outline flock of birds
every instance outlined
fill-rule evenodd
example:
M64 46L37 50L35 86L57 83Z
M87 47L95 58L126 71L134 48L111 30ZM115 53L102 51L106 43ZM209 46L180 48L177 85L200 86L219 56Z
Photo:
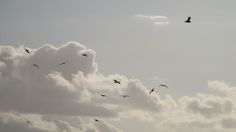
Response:
M64 65L70 62L66 61L65 61L61 63L60 62L59 66ZM25 48L25 50L24 48L25 52L27 52L29 55L30 53L29 49ZM37 64L32 64L35 68L39 68L39 65ZM85 53L82 53L82 56L87 57L89 56Z
M66 64L70 62L69 61L65 61L60 63L57 65L61 66ZM33 126L33 123L30 121L28 120L24 121L28 124L26 125ZM38 69L40 68L38 64L32 64L32 66ZM30 54L30 50L26 48L24 48L25 52L29 54ZM80 54L85 57L88 57L88 54L84 53ZM95 122L100 121L97 119L95 119ZM100 95L104 97L107 95ZM120 83L120 82L119 81L119 83Z
M117 80L118 79L113 79L113 83L116 84L121 85L121 81ZM63 62L58 64L59 66L64 65L70 62L66 61L65 61ZM168 88L169 87L165 84L160 84L159 87L164 87ZM125 95L121 95L121 97L126 98L131 97L129 95L123 94ZM149 95L155 91L155 88L153 88L149 91ZM28 119L26 122L26 123L31 126L33 125L32 122L31 123ZM106 98L107 96L107 94L104 94L104 93L100 95L101 97ZM36 68L40 68L38 64L31 64ZM30 54L30 53L29 49L25 48L24 50L29 54ZM89 56L85 53L80 54L85 57L87 57ZM101 120L95 119L94 120L95 122L99 122Z
M191 23L191 18L190 15L187 19L186 21L185 19L185 23ZM119 84L120 86L121 82L115 79L113 79L113 83L118 84ZM155 87L151 89L148 94L150 95L155 91L156 87ZM65 61L61 63L60 62L59 66L64 65L70 62L66 61ZM169 87L165 84L160 84L159 87L162 87L167 88ZM29 125L33 125L32 122L31 122L28 120L25 122ZM128 95L121 95L121 97L126 98L131 97ZM85 57L88 57L88 54L84 53L80 54ZM39 65L38 64L34 64L32 65L36 68L39 68ZM101 98L102 97L104 98L108 96L105 94L101 94ZM30 54L30 52L27 48L23 49L29 54ZM94 120L95 122L99 122L101 121L95 118Z

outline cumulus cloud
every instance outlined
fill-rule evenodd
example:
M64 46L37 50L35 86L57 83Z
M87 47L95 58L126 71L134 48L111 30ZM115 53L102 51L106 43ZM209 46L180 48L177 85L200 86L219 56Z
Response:
M187 101L185 102L187 106L186 105L186 109L191 111L192 112L197 113L203 116L208 118L222 115L226 115L231 113L233 108L233 104L231 100L226 98L222 98L213 96L198 94L197 97L186 97L181 99Z
M96 71L96 67L93 60L95 55L92 50L86 50L84 46L74 43L67 43L67 44L57 49L49 45L44 46L34 52L29 56L24 53L19 51L19 49L15 49L11 47L4 47L5 56L0 56L2 57L0 61L6 66L2 74L0 93L1 98L0 103L0 109L3 111L14 111L31 113L42 114L52 114L75 115L90 115L97 116L95 115L110 116L114 116L114 114L107 109L96 104L90 104L79 102L79 99L84 90L84 86L78 86L72 83L71 82L73 75L77 73L78 71L82 71L84 78L89 74L94 74ZM71 63L62 67L58 66L59 62L66 60ZM86 52L89 56L87 59L83 58L80 53L81 51ZM31 64L38 64L40 68L36 70Z
M143 85L140 80L128 78L125 75L113 74L106 76L99 72L95 59L96 55L94 50L88 48L77 42L69 42L59 47L55 47L51 45L45 45L37 49L30 49L30 54L27 54L22 47L0 46L0 131L11 131L26 132L30 131L43 132L75 132L79 131L84 132L116 132L129 131L119 126L119 122L130 120L137 120L145 125L149 124L154 127L153 131L184 132L191 130L195 132L199 131L208 132L214 131L219 132L226 131L231 132L235 131L235 105L235 88L223 81L208 81L208 87L216 91L219 91L224 94L219 95L200 93L193 96L187 96L177 99L173 99L171 95L166 95L161 98L157 94L147 95L150 89ZM148 19L153 20L160 19L165 19L165 17L150 17L139 16ZM121 84L114 84L113 79L119 80ZM27 125L26 120L31 121L33 125ZM32 64L38 64L39 68L32 67ZM125 94L129 95L129 98L121 98ZM64 61L69 62L63 65L58 65ZM95 122L94 118L98 118L101 122ZM101 97L101 94L107 94L106 98ZM88 56L81 56L85 52ZM128 122L127 126L132 128Z
M169 18L165 16L150 15L137 14L136 16L135 14L135 17L143 19L149 21L158 26L162 26L167 25L170 23Z
M43 115L66 116L92 117L117 118L119 113L128 109L141 109L145 111L160 111L162 107L157 95L155 98L148 98L146 95L147 91L146 89L139 80L133 80L121 75L115 75L105 76L98 72L97 65L95 61L95 51L88 49L84 46L76 42L69 42L64 45L57 48L50 45L45 45L37 49L31 49L29 55L25 53L22 47L17 48L9 46L0 46L0 71L1 75L0 86L0 111L7 113L11 112L24 113ZM119 131L119 129L108 123L104 123L104 126L96 125L94 130L99 131L106 131L115 130ZM123 105L124 99L120 97L123 94L129 94L132 98ZM117 79L121 81L121 87L113 83L113 79ZM108 99L104 100L99 94L104 93L108 94ZM66 60L68 63L64 65L57 65ZM36 64L40 67L38 68L33 67L32 64ZM87 53L87 57L82 56L81 53ZM66 131L70 131L68 128Z

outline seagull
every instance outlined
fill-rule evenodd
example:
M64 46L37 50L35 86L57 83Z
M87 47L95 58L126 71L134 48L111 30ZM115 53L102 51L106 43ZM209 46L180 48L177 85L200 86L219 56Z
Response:
M185 22L186 23L191 23L191 17L189 16Z
M40 67L36 64L33 64L34 67L38 68Z
M121 84L119 80L118 82L116 79L113 79L114 83Z
M164 84L160 84L159 87L164 87L168 88L168 86Z
M95 122L99 122L101 120L95 119L94 120Z
M70 63L66 61L61 63L60 62L59 66L63 65L67 63Z
M25 122L30 125L32 125L32 123L28 120Z
M129 95L120 95L124 98L131 97Z
M82 55L86 57L89 56L87 54L83 53Z
M152 88L149 93L149 96L153 91L154 93L154 89L156 88Z
M30 53L28 49L25 48L24 50L29 54Z
M108 95L102 94L101 95L102 97L106 97Z

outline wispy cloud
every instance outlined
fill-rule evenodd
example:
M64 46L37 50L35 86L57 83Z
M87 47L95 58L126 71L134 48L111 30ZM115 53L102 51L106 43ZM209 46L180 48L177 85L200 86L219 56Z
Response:
M155 25L161 26L168 25L170 23L169 18L165 16L151 15L137 14L136 13L135 17L147 20L151 22Z

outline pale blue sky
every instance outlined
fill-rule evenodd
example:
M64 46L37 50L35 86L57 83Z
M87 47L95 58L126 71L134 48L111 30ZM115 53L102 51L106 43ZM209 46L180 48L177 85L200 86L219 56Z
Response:
M224 0L180 0L176 1L168 0L128 0L124 1L106 0L59 0L55 1L47 0L0 0L0 44L3 45L9 44L18 46L23 44L27 46L39 47L44 44L49 43L58 46L68 41L77 41L93 49L97 52L97 60L99 67L101 73L108 74L117 73L131 77L141 79L146 85L152 87L157 83L150 79L156 76L168 82L170 89L166 91L160 91L160 94L169 93L177 97L184 95L191 95L201 91L210 92L205 89L207 80L225 80L236 85L235 76L235 69L236 65L235 60L235 45L236 21L235 8L236 2L233 0L222 1ZM166 26L156 26L150 22L143 21L135 17L136 14L168 16L170 24ZM193 23L188 25L183 23L187 16L192 16Z

